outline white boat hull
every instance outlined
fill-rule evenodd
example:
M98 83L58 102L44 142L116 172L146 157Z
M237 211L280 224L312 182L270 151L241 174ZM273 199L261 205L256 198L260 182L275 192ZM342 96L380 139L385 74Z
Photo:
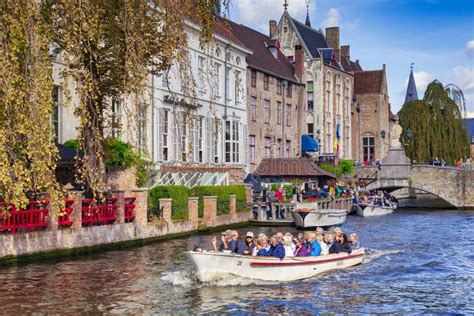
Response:
M394 209L393 207L385 207L369 205L364 208L357 208L356 213L357 211L357 215L364 217L377 216L387 215L388 214L393 213Z
M348 211L344 210L336 209L325 209L323 210L305 211L295 210L291 213L295 221L295 225L299 228L329 227L334 226L340 225L346 221Z
M282 260L272 257L261 257L245 256L212 252L196 252L190 251L186 253L193 263L196 268L197 275L201 281L213 280L212 278L226 274L233 274L241 277L269 281L291 281L309 278L330 270L342 269L361 264L365 254L364 249L362 248L352 252L351 254L343 253L324 256L312 257L287 257Z

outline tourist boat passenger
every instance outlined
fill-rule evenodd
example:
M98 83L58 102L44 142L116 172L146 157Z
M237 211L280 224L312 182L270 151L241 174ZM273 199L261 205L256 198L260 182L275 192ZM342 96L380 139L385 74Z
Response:
M275 235L271 237L270 242L271 247L269 252L270 254L270 256L276 257L282 259L285 257L285 250L283 246L279 241L278 243L277 236Z
M296 248L294 254L295 257L304 257L309 255L307 250L305 246L304 245L304 240L303 240L299 238L296 241Z
M341 234L340 236L339 234L338 241L341 246L340 252L345 252L349 254L353 251L352 250L346 234Z
M316 239L316 234L314 233L310 233L309 236L309 240L311 243L311 249L309 253L310 256L319 256L321 252L321 247L320 247L318 242Z
M329 252L329 254L338 253L341 251L341 247L339 243L335 240L334 234L330 233L325 235L327 236L327 244Z
M227 230L224 232L222 232L221 237L221 243L219 247L217 247L217 241L216 237L213 237L212 242L212 244L214 251L219 252L226 250L231 250L230 246L232 242L232 232L231 230Z
M283 238L283 244L285 252L285 257L290 257L294 256L294 251L292 246L294 245L293 242L292 238L288 235L285 235Z
M339 227L335 227L333 230L333 232L335 236L336 239L343 233L341 228Z
M317 240L320 247L321 247L321 251L320 255L328 255L329 253L328 247L324 241L323 239L323 235L318 235L317 237L316 235L316 240Z
M254 236L253 232L247 232L246 237L244 244L244 249L243 254L246 255L252 255L254 251L255 245L254 240Z
M358 237L359 236L355 233L351 233L349 237L349 242L350 244L352 249L356 249L360 248L360 243Z

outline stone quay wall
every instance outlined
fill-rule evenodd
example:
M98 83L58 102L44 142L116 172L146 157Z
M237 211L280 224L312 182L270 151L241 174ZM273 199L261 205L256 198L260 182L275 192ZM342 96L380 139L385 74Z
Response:
M229 214L218 216L216 212L217 197L204 197L204 218L200 219L198 215L198 197L190 197L188 203L189 219L177 221L171 220L172 199L160 199L160 205L163 209L163 216L149 221L147 210L147 190L135 190L126 193L136 197L134 211L135 219L131 222L126 222L125 215L125 191L114 191L113 196L117 198L116 221L111 224L83 227L82 222L82 192L71 192L70 198L74 200L72 207L71 219L74 223L69 227L59 227L57 221L57 211L49 208L48 229L30 232L18 232L14 234L7 232L0 233L1 246L0 251L0 260L11 259L20 256L38 255L49 252L66 252L70 250L109 245L134 241L159 239L168 235L188 233L199 229L203 229L246 222L251 218L251 211L236 212L236 195L230 195L230 207Z

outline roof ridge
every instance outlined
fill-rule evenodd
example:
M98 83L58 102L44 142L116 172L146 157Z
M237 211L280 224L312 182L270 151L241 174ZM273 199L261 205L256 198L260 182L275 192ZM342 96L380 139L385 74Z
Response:
M269 36L263 33L248 26L240 23L238 23L229 19L226 19L227 22L232 23L245 28L261 35L268 38L268 39L272 40L273 39Z

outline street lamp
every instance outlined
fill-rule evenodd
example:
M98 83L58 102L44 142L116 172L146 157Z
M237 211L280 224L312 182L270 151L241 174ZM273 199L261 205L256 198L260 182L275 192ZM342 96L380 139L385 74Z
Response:
M382 129L380 133L381 137L384 139L386 135L386 131Z

